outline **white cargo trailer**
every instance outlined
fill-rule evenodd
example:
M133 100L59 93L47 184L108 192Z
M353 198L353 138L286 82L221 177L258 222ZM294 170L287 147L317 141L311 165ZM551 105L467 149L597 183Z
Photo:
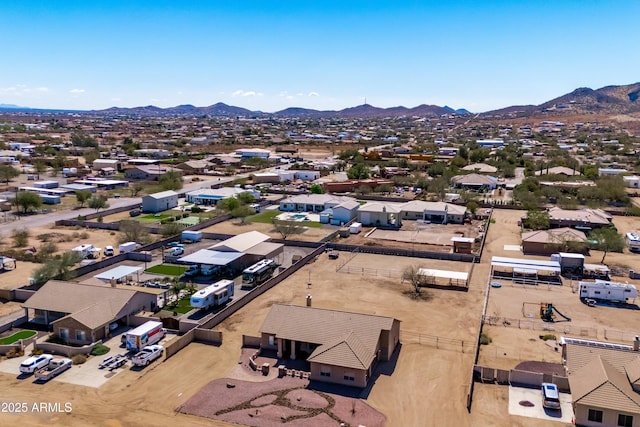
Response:
M626 302L635 299L638 294L637 289L634 285L618 283L600 280L596 280L595 282L579 282L579 292L580 298L594 299L598 300Z
M127 242L119 245L119 252L120 254L134 251L135 250L137 245L136 242Z
M125 341L127 349L131 351L138 351L146 346L158 343L165 335L162 322L154 321L149 321L126 333L126 339Z

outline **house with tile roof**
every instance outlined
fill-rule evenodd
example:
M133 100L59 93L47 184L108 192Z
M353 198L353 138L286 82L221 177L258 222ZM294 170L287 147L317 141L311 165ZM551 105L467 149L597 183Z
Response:
M640 425L640 341L636 339L633 346L579 340L575 343L569 342L563 345L563 356L571 390L576 425L589 426L629 426L636 427Z
M128 324L129 316L145 310L155 310L157 302L157 296L151 293L143 292L131 289L124 289L113 286L83 284L63 281L51 280L44 285L22 305L30 322L39 323L46 325L53 329L54 334L71 344L88 344L104 338L109 334L109 326L113 323Z
M314 380L364 388L370 379L376 362L390 360L399 342L400 321L395 318L333 310L280 304L273 304L261 327L261 349L276 350L278 358L306 360L310 366L310 379Z
M524 254L528 254L549 255L560 252L568 252L587 253L587 238L584 232L568 227L545 230L539 230L522 233L522 250Z

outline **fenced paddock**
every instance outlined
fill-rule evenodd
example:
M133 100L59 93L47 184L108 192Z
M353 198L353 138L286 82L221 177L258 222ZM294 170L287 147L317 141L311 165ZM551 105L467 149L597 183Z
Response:
M463 340L444 337L426 334L414 331L408 331L401 329L400 332L400 341L404 344L408 344L410 343L429 346L433 347L437 349L462 352L463 353L471 353L474 348L474 343L470 340L465 341Z

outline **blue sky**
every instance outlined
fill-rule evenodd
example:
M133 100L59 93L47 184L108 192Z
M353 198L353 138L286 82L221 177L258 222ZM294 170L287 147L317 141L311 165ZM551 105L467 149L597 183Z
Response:
M0 69L0 103L42 108L99 109L115 106L129 107L153 104L162 107L189 104L201 106L222 102L255 110L274 111L291 106L322 109L340 109L366 103L381 107L427 104L446 105L478 112L518 104L538 104L582 86L594 88L640 81L640 57L638 53L640 1L576 1L375 1L344 0L294 1L23 1L0 2L0 41L3 59Z

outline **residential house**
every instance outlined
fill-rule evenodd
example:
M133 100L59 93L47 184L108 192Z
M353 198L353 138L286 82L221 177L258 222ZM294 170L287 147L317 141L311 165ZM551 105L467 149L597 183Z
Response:
M190 160L176 165L176 168L180 169L186 174L192 175L197 174L205 174L214 169L214 165L207 160Z
M524 254L528 254L549 255L560 252L572 252L585 253L587 250L587 238L584 232L568 227L564 227L554 229L533 231L522 234L522 250Z
M363 388L367 386L377 362L390 360L399 342L400 321L394 318L333 310L277 304L273 304L261 327L261 348L276 351L278 358L293 359L303 359L309 362L310 380L319 381Z
M331 224L336 225L343 225L348 223L357 217L357 213L360 206L359 202L353 200L347 201L328 209L330 212L328 220Z
M452 178L451 181L453 187L458 188L470 190L494 190L497 186L497 179L493 177L482 175L476 173L472 173L467 175L459 175Z
M557 166L551 168L540 170L535 172L535 176L548 175L564 175L568 176L581 175L580 172L574 169L563 166Z
M640 341L636 340L632 346L618 344L580 340L563 339L563 358L568 376L576 425L589 427L604 426L627 426L636 427L640 426Z
M548 211L550 218L550 224L552 228L567 227L571 227L587 231L594 228L606 227L610 225L612 220L612 216L603 210L599 209L587 209L573 210L563 209L556 207L548 209Z
M107 337L109 333L109 328L112 323L128 324L130 316L144 310L154 310L158 299L155 294L143 292L132 289L124 289L101 285L78 284L78 283L50 280L44 285L22 305L30 322L45 324L53 329L53 333L69 343L82 345L92 343Z
M158 164L159 165L139 165L125 170L125 178L131 180L159 181L160 177L164 175L169 172L176 172L182 176L182 171L178 169Z
M470 171L478 173L492 174L497 172L497 168L493 166L483 163L474 163L476 164L471 164L466 166L461 169L465 171Z
M260 200L261 196L259 191L252 189L245 189L237 187L222 187L215 189L199 189L191 191L185 194L185 198L186 202L198 205L213 206L219 201L225 199L235 197L242 193L248 193L252 195L255 200Z
M279 207L281 211L290 212L308 212L319 213L329 208L332 208L345 202L351 202L356 200L352 198L341 196L336 196L329 194L306 194L289 197L281 201L280 202Z
M439 224L446 224L450 223L459 224L463 224L466 211L466 207L444 202L430 202L414 200L400 206L402 219L413 220L421 220Z
M357 221L361 223L364 226L387 227L400 228L402 224L401 215L401 204L396 203L374 202L369 202L364 205L359 207L357 214Z

